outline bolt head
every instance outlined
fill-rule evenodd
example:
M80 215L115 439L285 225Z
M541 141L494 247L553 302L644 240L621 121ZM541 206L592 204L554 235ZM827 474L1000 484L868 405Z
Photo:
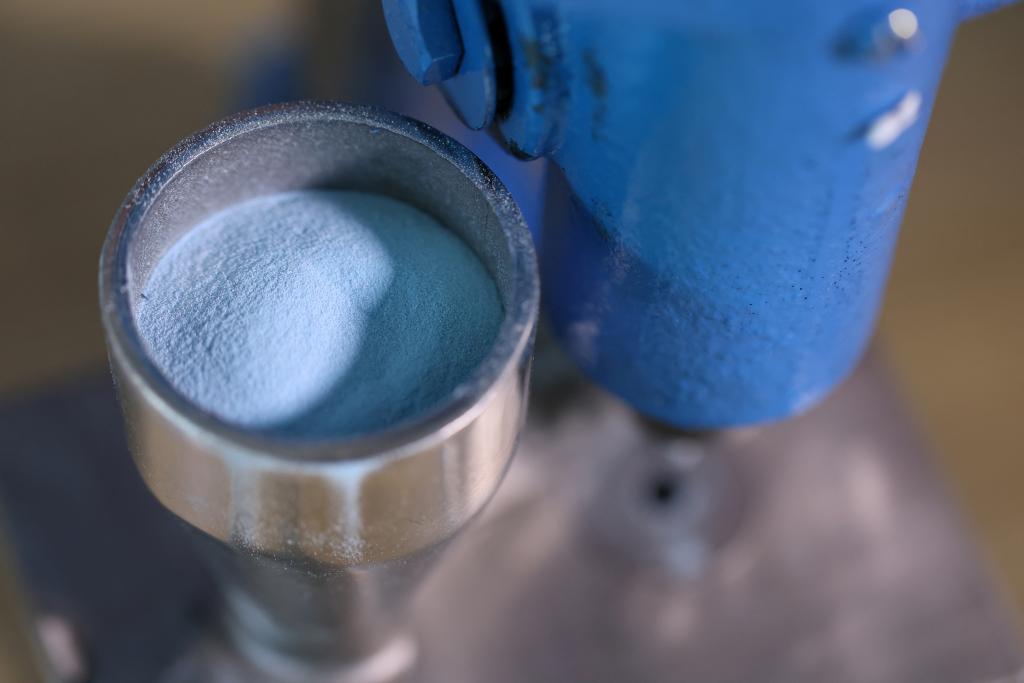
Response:
M451 0L383 0L385 19L393 42L400 58L409 73L419 82L424 85L438 84L456 74L463 55L463 47Z

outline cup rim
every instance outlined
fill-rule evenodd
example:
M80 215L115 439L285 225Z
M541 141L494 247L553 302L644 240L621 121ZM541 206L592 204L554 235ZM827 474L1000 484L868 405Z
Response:
M137 181L116 212L101 250L99 280L101 316L111 355L121 361L121 369L162 415L193 436L213 441L230 450L240 447L253 456L287 463L316 463L399 457L439 445L473 421L484 408L501 378L527 359L539 308L539 278L532 238L519 209L504 184L468 148L425 123L380 108L336 102L302 101L260 107L231 115L187 137L163 154ZM320 121L334 121L388 131L424 146L455 167L480 192L493 212L510 252L512 294L506 300L503 320L490 350L466 381L460 384L444 403L391 428L354 436L298 438L248 430L206 412L179 392L149 358L131 311L127 281L128 244L163 189L187 165L218 146L247 133L279 125Z

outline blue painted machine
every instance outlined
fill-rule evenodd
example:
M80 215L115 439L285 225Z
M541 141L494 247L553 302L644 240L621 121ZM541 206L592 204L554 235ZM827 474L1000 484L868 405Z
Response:
M829 393L856 366L872 333L916 161L949 47L958 22L1006 2L841 0L790 0L781 3L643 0L384 0L385 15L402 62L423 83L437 83L469 128L490 128L508 149L525 158L544 157L552 161L541 251L544 298L548 316L565 349L591 378L649 416L686 428L706 429L771 421L804 411Z

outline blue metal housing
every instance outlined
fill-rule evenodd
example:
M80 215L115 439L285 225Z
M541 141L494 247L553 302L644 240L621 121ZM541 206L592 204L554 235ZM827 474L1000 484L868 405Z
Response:
M489 23L488 36L462 34L463 43L490 40L504 101L494 101L496 130L506 145L520 156L551 159L547 214L541 247L543 295L550 322L569 353L589 376L648 415L686 428L716 428L774 420L804 410L826 395L857 363L872 333L912 176L946 56L958 21L994 2L834 0L689 0L680 3L654 0L492 0L502 20Z

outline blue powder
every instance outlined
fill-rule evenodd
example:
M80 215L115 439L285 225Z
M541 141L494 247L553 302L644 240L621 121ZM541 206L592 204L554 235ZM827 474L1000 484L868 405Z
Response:
M267 196L237 204L206 219L167 251L154 269L137 309L137 324L154 362L176 389L204 410L241 427L292 437L338 437L381 430L435 407L472 373L491 348L504 314L493 279L471 249L461 239L425 213L394 199L365 193L334 191L299 191Z

